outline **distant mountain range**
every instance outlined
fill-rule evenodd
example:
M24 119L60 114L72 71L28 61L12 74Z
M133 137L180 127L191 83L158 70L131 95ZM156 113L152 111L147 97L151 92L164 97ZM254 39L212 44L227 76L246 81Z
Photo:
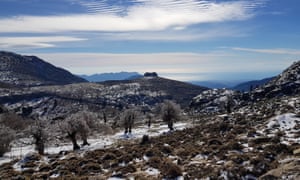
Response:
M220 89L224 88L228 89L241 91L246 92L250 90L252 87L253 89L255 88L263 85L267 83L273 79L275 77L268 77L270 78L266 78L259 80L253 80L239 83L234 81L230 82L231 81L223 81L225 82L217 81L191 81L191 83L197 85L206 87L214 89Z
M54 66L37 57L33 56L24 56L9 52L0 51L0 82L7 84L21 86L26 86L49 85L60 85L73 83L86 82L86 80L76 76L65 70Z
M195 85L202 86L210 88L229 88L231 83L222 83L218 81L191 81L189 82Z
M255 80L242 83L239 84L229 89L231 89L245 92L250 91L250 90L263 85L269 82L275 78L276 77L268 77L270 78L266 78L259 80Z
M136 72L119 72L115 73L104 73L89 75L79 75L80 77L85 79L86 80L90 82L102 82L112 80L126 80L135 79L141 77L142 77L142 75Z

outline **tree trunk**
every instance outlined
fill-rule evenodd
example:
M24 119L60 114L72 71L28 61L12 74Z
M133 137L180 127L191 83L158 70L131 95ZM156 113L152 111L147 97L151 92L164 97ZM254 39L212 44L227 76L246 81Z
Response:
M148 121L148 128L152 127L151 126L151 118L149 118Z
M173 125L173 121L171 119L168 123L168 127L171 131L174 130Z
M106 114L107 113L103 112L103 117L105 125L107 123L107 119Z
M42 139L38 138L36 140L35 146L36 144L36 149L40 155L44 155L44 149L45 145L44 147L44 141Z
M69 134L69 136L72 142L73 146L73 150L79 150L80 148L80 147L77 143L76 137L76 133L71 133L73 134Z
M86 146L87 144L89 146L90 145L87 140L87 138L83 138L82 140L83 140L82 146Z

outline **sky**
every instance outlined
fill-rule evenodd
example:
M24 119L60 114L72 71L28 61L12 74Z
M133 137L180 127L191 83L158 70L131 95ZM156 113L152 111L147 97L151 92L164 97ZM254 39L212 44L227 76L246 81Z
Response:
M161 76L184 81L204 81L208 80L229 81L239 81L259 79L276 75L281 72L295 61L300 60L300 20L300 0L0 0L0 50L10 51L26 55L35 55L57 66L65 68L75 74L88 74L126 71L143 73L149 71L155 71Z

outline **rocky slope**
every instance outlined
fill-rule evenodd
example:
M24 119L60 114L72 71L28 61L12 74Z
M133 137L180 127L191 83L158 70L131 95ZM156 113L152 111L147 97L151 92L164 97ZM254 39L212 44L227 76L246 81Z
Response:
M52 84L68 84L73 83L86 82L86 80L73 75L69 72L63 69L54 66L34 56L24 56L9 52L0 51L0 82L14 85L23 86L49 85Z
M289 67L285 70L279 75L269 82L263 86L256 89L252 92L254 98L263 98L265 97L270 98L278 96L288 95L291 96L297 94L299 94L300 90L300 61L296 61L298 62L295 62Z

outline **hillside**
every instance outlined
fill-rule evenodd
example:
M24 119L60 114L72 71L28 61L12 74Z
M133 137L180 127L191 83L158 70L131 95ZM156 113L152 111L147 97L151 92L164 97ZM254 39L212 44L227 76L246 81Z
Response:
M125 108L133 107L147 109L152 109L157 105L167 99L173 100L180 104L182 108L187 108L192 98L207 88L197 86L181 82L158 77L156 78L142 78L134 80L114 81L108 81L101 83L80 83L64 85L31 87L18 89L19 88L13 89L0 88L0 103L5 104L12 110L20 114L24 114L22 106L28 108L32 111L25 116L34 116L38 114L45 119L51 120L60 117L64 117L73 112L78 111L84 107L85 108L93 109L93 111L110 111L111 107L115 111L121 111Z
M287 95L290 96L296 95L300 93L300 61L296 61L298 62L294 62L291 66L286 69L280 74L264 85L254 90L252 93L254 98L261 98L265 97L269 98Z
M28 86L62 84L67 84L74 83L85 82L85 80L73 75L69 72L61 68L56 67L34 56L24 56L9 52L0 51L0 82L14 85L23 86Z
M168 98L169 99L175 100L175 101L183 106L188 106L191 99L198 94L208 89L208 88L195 85L188 83L168 79L161 77L144 77L133 80L119 81L110 81L104 82L101 84L113 86L114 85L128 83L136 83L140 84L140 88L144 90L147 90L155 92L164 92Z

